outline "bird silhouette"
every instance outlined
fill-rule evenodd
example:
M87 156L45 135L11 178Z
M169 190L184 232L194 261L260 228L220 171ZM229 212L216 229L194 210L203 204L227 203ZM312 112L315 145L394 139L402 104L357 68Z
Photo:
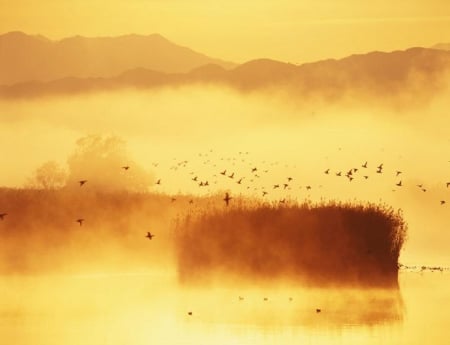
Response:
M324 171L325 174L329 174L330 169L328 169Z
M237 184L241 184L243 179L244 178L240 178L237 182Z
M147 232L147 234L148 235L144 236L150 240L152 240L153 237L155 237L155 235L150 233L151 232Z
M85 180L80 180L79 183L80 187L81 187L89 181Z
M341 172L337 172L336 175L337 176L341 176L342 173Z
M227 206L228 206L231 199L232 199L229 194L228 191L225 195L225 198L223 200L225 201L226 205Z
M131 168L128 166L122 166L121 168L125 170L129 170Z
M308 190L311 190L312 187L308 185L309 186L306 186L307 191Z
M449 188L450 184L450 182L447 182L446 185L447 188Z
M368 162L366 161L362 166L363 168L367 168L367 166Z
M192 316L193 314L190 310L188 313L189 316Z
M253 173L257 171L257 168L255 167L253 168L252 168L251 172L252 170L252 174Z
M84 219L80 219L82 218L76 220L76 222L78 222L81 227L84 221Z
M161 179L158 179L156 183L157 185L161 185Z
M402 186L402 181L399 181L399 182L395 184L400 187Z
M263 196L263 197L269 193L265 191L262 192Z
M368 179L369 176L366 175L362 177L366 178L364 179Z
M192 178L192 181L197 181L198 180L198 176L194 176L196 177Z
M440 203L442 205L446 204L446 201L445 200L441 200Z
M240 301L244 300L244 297L240 296L239 295L239 299Z
M294 179L291 177L289 177L287 178L288 182L290 182Z
M172 203L176 201L177 199L173 197L172 196L171 201Z
M321 311L321 309L317 308L316 311L316 313L320 313Z
M5 217L9 214L5 213L1 213L0 216L0 220L4 220L4 216Z
M396 176L400 176L398 175L402 174L402 171L396 171Z
M232 174L228 176L229 178L233 179L234 177L234 171Z
M225 170L221 172L220 173L220 174L225 175L226 175L226 170Z
M281 187L278 185L280 184L277 184L272 187L275 189Z
M286 183L283 184L284 189L286 189L289 185Z

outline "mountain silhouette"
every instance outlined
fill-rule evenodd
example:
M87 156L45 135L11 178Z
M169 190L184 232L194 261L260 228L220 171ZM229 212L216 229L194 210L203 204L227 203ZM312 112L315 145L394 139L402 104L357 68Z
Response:
M450 50L450 43L439 43L434 45L430 48L436 49L443 50Z
M126 88L149 88L170 85L187 85L195 83L210 83L224 85L243 91L274 88L291 91L303 97L310 95L318 95L331 99L353 91L376 96L391 96L411 91L419 95L429 95L442 84L446 73L450 68L450 51L424 48L412 48L403 51L383 52L374 52L350 56L339 60L330 59L301 65L295 65L267 59L254 60L228 70L219 65L209 64L195 68L186 73L168 73L142 68L136 68L123 72L112 78L64 78L48 82L30 82L0 87L0 97L29 97L50 94L66 94Z
M17 31L0 35L0 85L9 85L22 82L37 81L50 81L69 77L86 78L102 77L109 78L131 69L144 68L166 73L185 73L195 68L208 64L215 64L227 69L236 66L232 63L211 58L185 47L178 46L158 34L154 34L146 36L138 35L127 35L116 37L105 37L89 38L77 36L55 41L50 40L42 36L32 36Z

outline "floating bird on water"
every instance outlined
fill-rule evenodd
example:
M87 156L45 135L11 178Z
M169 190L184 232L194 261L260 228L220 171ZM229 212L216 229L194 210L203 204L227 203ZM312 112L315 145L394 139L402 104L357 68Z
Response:
M9 214L5 213L1 213L0 216L0 220L4 220L4 216L5 217Z
M144 236L150 240L152 240L153 237L155 237L155 235L150 233L151 232L147 232L147 234L148 235Z
M80 187L81 187L89 181L85 180L80 180L79 183Z
M227 206L228 206L230 201L232 198L230 197L228 191L225 195L225 198L223 200L225 201L226 205Z
M84 221L84 219L80 219L82 218L76 220L76 222L78 222L81 227Z

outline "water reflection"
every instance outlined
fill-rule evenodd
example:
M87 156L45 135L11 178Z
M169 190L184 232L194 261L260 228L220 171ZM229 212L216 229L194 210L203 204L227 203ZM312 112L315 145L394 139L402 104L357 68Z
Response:
M425 315L426 310L420 307L426 297L429 304L437 306L444 301L448 277L445 273L422 275L404 273L401 277L402 294L399 289L384 290L318 289L311 290L284 286L267 288L257 287L183 288L177 285L175 276L158 274L142 275L105 275L54 277L1 277L0 282L0 337L12 344L84 344L264 344L300 342L313 343L377 344L381 343L396 344L404 340L409 344L419 343L419 332L424 332L422 324L424 318L429 318L428 328L437 334L435 344L444 344L445 333L435 328L445 320L445 314Z

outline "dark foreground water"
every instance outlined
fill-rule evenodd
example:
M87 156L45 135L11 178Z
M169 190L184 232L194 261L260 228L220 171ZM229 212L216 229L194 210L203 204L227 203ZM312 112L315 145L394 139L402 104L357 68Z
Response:
M438 272L415 273L403 271L400 275L400 290L307 290L296 287L282 286L267 288L258 287L196 288L183 288L177 285L175 277L170 274L137 274L58 276L9 276L0 278L0 344L67 345L78 344L86 345L119 344L127 345L160 344L218 345L223 344L378 344L450 344L450 274Z

